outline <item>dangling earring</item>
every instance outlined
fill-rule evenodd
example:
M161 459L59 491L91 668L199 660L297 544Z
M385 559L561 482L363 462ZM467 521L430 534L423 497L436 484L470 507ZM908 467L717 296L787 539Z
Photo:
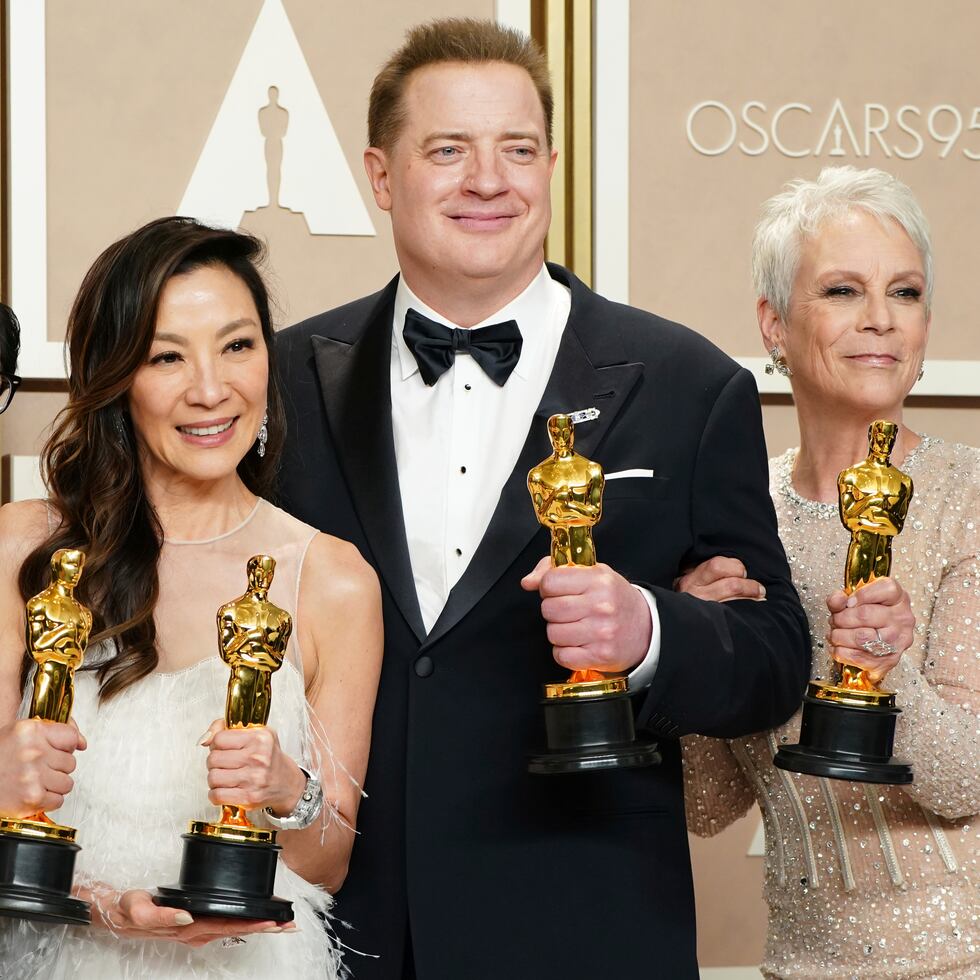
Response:
M920 370L919 372L916 380L919 381L923 378L924 374L924 363L920 366Z
M784 377L789 377L792 373L785 359L782 355L778 346L774 346L769 350L770 362L766 364L764 369L765 373L770 376L777 372Z
M266 445L268 438L268 414L265 413L259 428L257 436L257 440L258 444L257 451L259 458L263 458L266 453Z

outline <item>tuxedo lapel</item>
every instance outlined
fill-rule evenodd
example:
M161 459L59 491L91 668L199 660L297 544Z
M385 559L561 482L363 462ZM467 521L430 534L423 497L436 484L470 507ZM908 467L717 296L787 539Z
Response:
M552 451L545 421L552 415L596 406L601 411L598 419L575 427L575 450L591 458L615 423L624 404L643 372L643 364L626 362L614 326L593 315L590 307L601 301L576 279L567 279L572 289L572 308L549 382L529 429L518 462L504 486L485 535L464 574L452 590L443 611L423 645L427 646L449 632L487 593L522 552L536 532L542 534L541 556L547 555L549 547L547 536L534 514L526 484L528 471ZM551 267L552 276L563 281L570 275L559 267ZM530 567L520 569L521 575L531 571ZM520 588L515 577L514 588Z
M384 292L361 335L348 340L314 335L312 341L323 401L345 480L379 573L403 615L419 640L424 639L425 633L414 584L401 503L391 417L390 366L394 286Z

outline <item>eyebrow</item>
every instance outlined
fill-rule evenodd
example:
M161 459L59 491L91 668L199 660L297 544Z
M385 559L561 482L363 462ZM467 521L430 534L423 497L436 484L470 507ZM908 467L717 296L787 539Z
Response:
M428 135L423 142L423 146L438 140L453 140L463 142L470 142L473 138L472 134L462 131L440 131ZM528 140L540 145L540 139L534 132L516 131L508 131L499 136L498 140Z
M828 270L820 274L819 279L836 278L849 278L863 280L865 275L856 271L842 268ZM890 281L906 278L916 278L924 280L925 276L923 271L915 269L908 269L900 271L892 276Z
M258 327L253 319L249 317L244 317L231 321L217 331L216 338L220 339L233 332L245 326ZM187 339L181 335L167 332L156 333L152 340L175 344L183 346L187 344Z
M531 141L537 144L540 142L537 134L533 132L512 131L510 132L504 133L502 138L506 140L520 140L522 139Z
M434 141L445 140L469 141L471 138L470 134L462 131L442 131L429 134L422 143L427 144Z

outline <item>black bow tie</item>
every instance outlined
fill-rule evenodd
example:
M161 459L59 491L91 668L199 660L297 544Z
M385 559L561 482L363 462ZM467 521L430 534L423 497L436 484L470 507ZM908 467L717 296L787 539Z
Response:
M422 379L427 386L431 386L453 365L457 352L470 354L491 380L499 386L503 386L519 360L523 339L516 321L511 320L475 329L449 328L426 317L413 309L408 309L406 313L403 334L406 343L416 360Z

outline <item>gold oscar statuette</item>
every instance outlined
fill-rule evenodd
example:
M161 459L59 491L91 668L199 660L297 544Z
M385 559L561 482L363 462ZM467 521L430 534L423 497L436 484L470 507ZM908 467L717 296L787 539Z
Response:
M26 646L35 663L29 717L47 722L67 723L70 719L74 695L74 672L83 662L93 623L92 613L73 596L85 563L85 553L74 549L60 549L51 558L51 584L26 603ZM70 893L76 853L75 829L55 823L43 811L21 818L0 815L0 914L45 921L84 924L91 922L88 904L72 897Z
M833 678L831 684L810 681L804 703L799 744L780 747L774 763L788 770L842 779L879 783L901 784L912 782L912 769L907 763L892 758L895 726L898 710L894 693L881 688L861 666L833 661ZM840 472L838 479L840 519L851 536L844 568L844 591L849 594L891 573L893 540L902 530L913 495L913 480L889 461L899 427L894 421L876 420L869 427L869 456Z
M636 737L626 677L589 668L574 671L565 681L544 684L544 707L547 748L530 756L529 770L537 774L644 766L660 761L655 744ZM602 500L605 481L601 465L574 451L574 422L595 418L599 413L594 409L578 413L553 415L547 422L553 453L529 471L527 486L538 522L550 531L552 566L594 566L597 560L592 531L602 516Z
M180 908L197 915L227 916L284 922L293 920L292 904L273 895L278 847L275 830L254 825L242 805L223 804L218 821L191 821L189 832L183 835L184 851L178 885L158 888L153 900L156 904ZM231 668L225 703L225 724L228 729L262 727L268 723L272 694L271 675L281 667L293 626L291 615L270 601L268 594L275 572L275 560L267 555L255 555L247 563L248 588L243 595L222 606L216 614L220 658Z

